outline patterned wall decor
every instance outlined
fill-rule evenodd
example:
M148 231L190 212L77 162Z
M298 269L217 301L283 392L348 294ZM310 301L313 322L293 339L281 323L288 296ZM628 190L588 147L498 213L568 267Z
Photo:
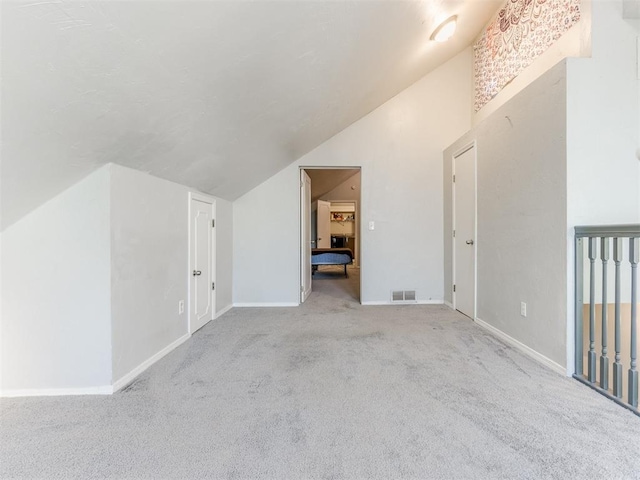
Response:
M497 16L485 29L474 47L475 105L476 113L539 56L543 53L580 19L580 0L507 0L506 4L499 12Z

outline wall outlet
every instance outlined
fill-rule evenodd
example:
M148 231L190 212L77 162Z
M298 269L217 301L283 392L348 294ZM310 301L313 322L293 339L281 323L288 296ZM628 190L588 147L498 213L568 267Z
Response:
M520 314L522 317L526 317L527 315L527 305L525 302L521 302L520 307Z
M180 300L178 304L178 314L180 315L184 313L184 310L185 304L183 300Z
M375 222L373 221L369 221L368 228L371 232L372 231L375 229Z

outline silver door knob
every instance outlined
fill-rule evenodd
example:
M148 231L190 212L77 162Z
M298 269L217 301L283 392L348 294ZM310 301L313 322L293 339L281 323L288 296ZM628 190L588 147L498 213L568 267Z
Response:
M193 276L200 276L202 272L198 270L194 270L193 272Z
M472 238L471 240L467 240L465 243L468 245L472 245L474 244L474 240Z

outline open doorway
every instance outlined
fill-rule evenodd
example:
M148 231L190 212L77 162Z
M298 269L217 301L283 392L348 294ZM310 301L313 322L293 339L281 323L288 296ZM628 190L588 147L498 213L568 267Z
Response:
M304 167L300 169L301 241L301 304L312 294L360 302L360 244L360 215L361 179L361 168L338 168Z

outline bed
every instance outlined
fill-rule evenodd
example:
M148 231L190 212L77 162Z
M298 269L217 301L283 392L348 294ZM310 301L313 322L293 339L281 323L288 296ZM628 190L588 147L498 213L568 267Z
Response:
M348 248L317 248L312 249L311 256L312 273L316 272L319 265L344 265L344 269L345 277L348 278L347 265L353 264L353 252Z

